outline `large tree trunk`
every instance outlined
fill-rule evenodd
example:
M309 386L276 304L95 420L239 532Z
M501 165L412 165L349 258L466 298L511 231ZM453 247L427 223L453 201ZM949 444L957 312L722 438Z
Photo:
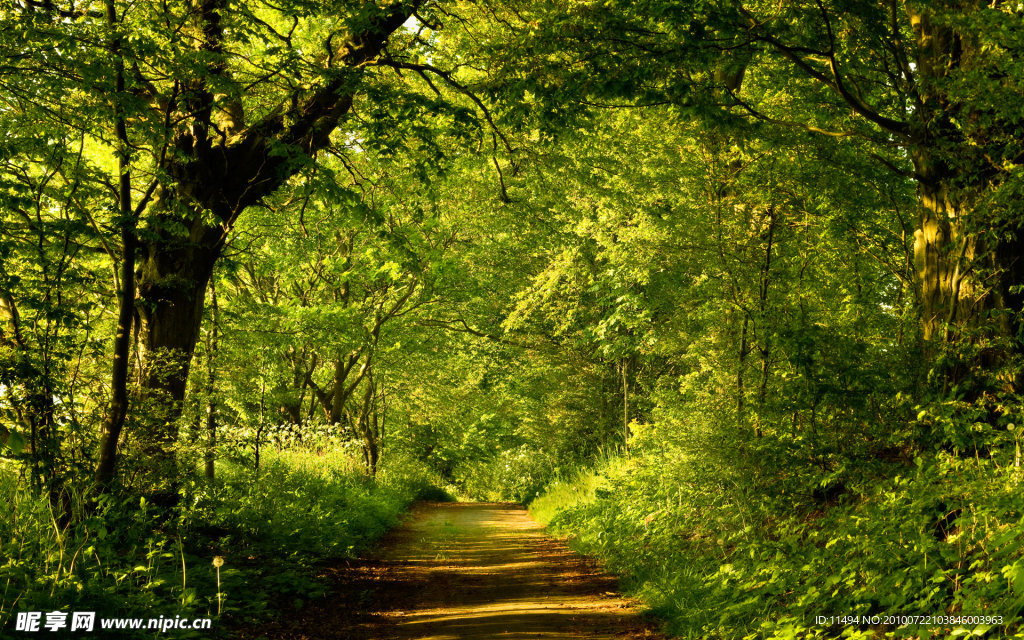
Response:
M144 458L148 478L143 479L145 486L160 490L167 489L166 480L177 477L175 446L191 361L198 340L206 293L215 259L219 255L220 243L203 243L203 239L187 243L175 238L163 238L146 244L138 276L139 349L142 364L140 402L144 410L141 432L137 434L138 450Z
M924 153L919 152L914 155L914 162L919 178L918 187L921 206L920 210L919 227L915 232L914 253L920 290L921 317L923 336L926 342L947 341L956 333L952 328L956 325L963 325L979 317L979 312L986 307L984 290L977 284L976 258L979 252L978 237L962 227L963 207L949 198L948 177L939 175Z
M969 35L936 18L932 9L924 5L924 11L909 10L917 41L917 70L921 104L915 115L916 123L911 150L920 203L919 225L913 242L919 290L922 333L932 357L948 346L986 343L974 363L988 370L1002 368L1012 353L1021 351L1018 339L1021 295L1013 289L1024 282L1024 240L1019 231L980 209L985 193L1000 183L999 170L981 151L985 141L972 139L997 131L966 130L953 119L968 121L988 115L975 113L949 94L945 85L956 81L951 76L966 63L983 55ZM945 372L946 382L955 384L964 377L966 364ZM954 9L966 15L977 9L977 3L959 2ZM1007 380L1012 388L1020 389L1020 380Z
M962 148L964 142L950 120L953 107L937 86L950 69L959 66L963 52L961 36L950 28L937 23L931 10L918 11L911 5L909 14L917 40L917 71L923 108L916 119L916 144L911 150L920 204L919 225L915 233L914 251L919 289L920 310L923 336L927 345L950 339L953 323L961 324L977 317L983 294L976 285L974 263L978 248L976 239L963 225L963 214L970 206L962 194L954 195L950 188L957 172L949 157L950 151ZM939 150L942 143L946 143L945 153Z
M885 73L895 96L906 96L905 120L890 117L891 111L875 109L861 92L865 79L849 73L837 42L865 26L863 21L849 22L845 5L817 3L828 39L823 50L781 41L769 28L755 35L807 77L834 92L852 111L880 128L891 141L907 147L912 161L921 205L914 246L922 331L928 362L949 347L967 357L959 371L944 371L946 383L959 383L967 367L996 373L1020 390L1020 377L1001 370L1020 350L1021 293L1016 290L1024 281L1024 239L1015 202L992 203L991 196L1011 175L1011 167L1021 162L1018 113L1011 107L978 98L979 78L997 82L1008 74L1000 66L999 56L1016 57L1011 44L982 41L984 26L1000 8L978 0L943 0L879 5L878 25L891 24L880 37L889 41ZM896 10L902 4L914 34L911 48L903 38ZM772 20L759 21L748 11L744 28L753 32Z
M1019 341L1021 294L1014 289L1024 282L1024 243L1019 232L1007 231L998 235L990 233L993 229L972 228L968 220L971 203L957 202L950 197L952 178L932 178L933 168L916 153L915 166L919 174L920 222L914 238L914 254L919 288L922 334L930 356L934 357L947 348L959 349L968 358L943 372L947 386L960 382L967 373L967 368L977 365L1000 376L1013 391L1022 389L1020 373L998 371L1022 348ZM963 350L968 344L980 347L973 356Z

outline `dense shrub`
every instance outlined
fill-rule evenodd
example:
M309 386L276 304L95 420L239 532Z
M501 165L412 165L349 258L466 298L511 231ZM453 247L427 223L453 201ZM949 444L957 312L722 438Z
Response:
M1024 474L1012 455L1008 460L959 457L942 453L918 456L910 465L889 464L887 472L846 485L841 496L810 492L803 496L766 498L751 510L738 487L697 482L701 460L679 459L671 466L665 456L648 455L609 462L596 473L581 473L572 480L553 483L530 511L556 531L570 536L579 550L599 557L668 622L671 630L683 637L744 638L1011 636L1024 637L1020 624L1024 603L1024 504L1019 485ZM883 623L886 615L1001 616L1002 624L947 624L928 627ZM881 624L817 624L816 616L882 616Z
M385 532L411 501L432 489L430 479L412 466L396 460L372 480L348 455L330 452L270 452L258 472L232 464L219 467L216 482L195 481L183 489L182 504L173 511L157 509L143 498L104 496L93 511L77 506L75 521L62 527L45 498L37 498L10 470L0 470L0 502L11 506L0 516L0 583L4 585L0 602L0 628L9 628L17 611L89 610L101 617L215 617L214 630L223 633L236 621L249 622L275 609L297 607L323 592L323 585L312 578L315 565L326 559L352 557ZM176 631L176 637L208 637L207 633ZM211 560L222 557L218 588L218 574Z

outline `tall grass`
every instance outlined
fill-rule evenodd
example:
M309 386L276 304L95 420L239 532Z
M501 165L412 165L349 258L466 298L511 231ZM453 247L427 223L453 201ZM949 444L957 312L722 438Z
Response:
M80 496L73 496L76 515L70 524L62 526L45 498L34 494L12 467L0 467L0 504L8 505L0 514L0 630L13 628L12 620L17 611L89 610L101 617L216 616L222 633L235 622L255 620L269 610L294 608L323 593L323 586L313 579L313 567L326 559L350 557L360 552L391 527L408 504L430 488L431 480L416 468L398 460L375 480L364 475L361 465L342 452L269 452L259 472L230 463L218 466L218 479L211 483L196 477L184 487L181 505L173 511L159 510L138 496L104 496L95 510L82 509ZM224 558L219 585L213 557ZM176 637L192 637L188 633L177 632Z
M604 479L596 469L583 469L573 473L567 478L557 478L546 487L542 494L529 504L529 511L532 517L542 524L549 525L559 512L575 507L592 503L596 499L597 493L604 483Z
M623 577L627 586L667 621L671 631L682 638L749 638L896 637L1024 637L1024 500L1020 493L1021 468L992 459L966 459L940 454L920 457L912 467L893 467L890 474L869 477L832 502L765 497L758 512L747 511L745 500L731 497L736 488L699 481L691 469L666 466L664 458L639 456L555 483L530 506L533 515L559 533L571 535L577 550L599 557L609 569ZM950 623L923 625L884 622L886 615L946 616ZM817 616L846 616L881 620L880 624L819 624ZM998 623L968 617L980 615Z

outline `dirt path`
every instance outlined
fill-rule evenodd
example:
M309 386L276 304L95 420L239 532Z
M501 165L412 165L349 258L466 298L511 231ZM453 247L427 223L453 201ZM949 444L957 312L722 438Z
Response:
M337 594L304 610L300 617L265 628L253 636L281 640L317 640L334 637L349 640L479 640L492 638L605 640L610 639L661 638L650 624L640 619L635 609L615 593L615 580L601 574L591 562L569 551L564 544L547 536L520 506L504 504L455 504L435 503L418 506L406 523L383 540L376 555L348 566L332 568L326 572L337 581Z

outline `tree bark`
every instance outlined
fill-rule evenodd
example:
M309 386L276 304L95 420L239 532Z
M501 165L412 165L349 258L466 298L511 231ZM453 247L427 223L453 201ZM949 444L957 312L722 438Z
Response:
M139 273L139 299L137 304L139 319L139 348L142 365L139 403L145 408L137 447L147 463L144 484L160 491L170 490L164 483L178 477L175 447L191 361L198 340L206 293L215 259L220 250L201 246L183 246L173 239L166 239L162 247L152 241L147 244Z
M217 419L216 372L214 360L218 348L219 316L215 286L211 282L212 325L207 355L207 401L205 427L207 439L204 455L204 475L209 480L213 480L215 476L215 467L217 440Z
M970 140L953 118L970 120L976 116L941 88L966 61L985 55L974 46L972 36L935 19L931 9L908 12L917 40L917 68L921 102L910 149L920 201L919 223L913 239L923 337L932 357L947 345L1002 339L1003 345L991 345L982 350L980 365L989 370L1005 364L1011 352L1019 352L1019 320L1022 298L1012 290L1024 281L1024 239L1017 228L995 229L996 221L979 216L977 209L987 190L998 185L998 170L978 153L979 141ZM958 2L955 9L966 14L977 8L976 3ZM954 383L963 377L965 371L946 371L946 381ZM1019 374L1008 381L1011 388L1021 389Z
M623 396L623 450L628 456L629 452L629 445L630 431L629 424L630 420L629 399L629 366L630 358L623 357L620 361L621 379Z
M117 458L117 451L128 408L128 394L127 387L130 359L131 336L134 320L135 283L134 258L136 243L134 226L129 228L126 222L126 227L122 233L122 248L120 281L122 286L120 291L118 322L116 330L111 377L111 398L100 434L100 443L95 478L97 485L103 490L107 489L114 476Z
M378 434L374 420L376 409L376 386L372 374L367 377L362 400L362 404L357 421L358 430L363 440L364 461L368 472L372 476L376 476L379 454Z
M766 213L767 222L765 255L760 274L758 298L758 309L760 326L762 335L758 349L761 361L760 380L758 386L757 404L759 412L763 413L767 392L767 388L770 371L771 333L769 328L768 305L768 297L771 280L771 272L775 230L778 219L774 205L770 205ZM754 430L756 438L761 438L763 433L761 418L759 414Z
M748 334L749 316L742 308L739 313L743 313L743 320L741 328L740 342L737 357L736 386L737 396L736 404L737 422L741 430L745 430L747 425L746 404L746 390L745 379L746 359L750 352L750 347L748 339ZM758 437L760 435L758 426Z

